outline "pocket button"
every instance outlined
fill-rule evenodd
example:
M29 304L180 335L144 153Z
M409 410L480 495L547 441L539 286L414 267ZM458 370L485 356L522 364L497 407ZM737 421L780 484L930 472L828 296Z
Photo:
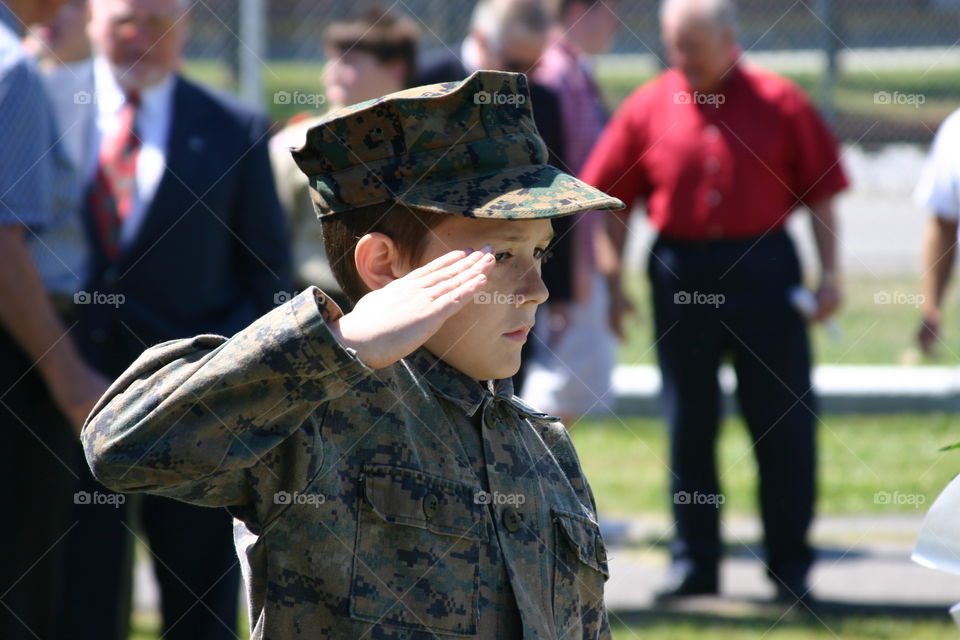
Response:
M508 506L503 512L502 516L502 520L505 527L509 532L513 533L519 530L522 522L522 515L513 508Z
M435 516L439 510L440 498L434 493L428 493L424 496L422 506L424 515L428 521Z

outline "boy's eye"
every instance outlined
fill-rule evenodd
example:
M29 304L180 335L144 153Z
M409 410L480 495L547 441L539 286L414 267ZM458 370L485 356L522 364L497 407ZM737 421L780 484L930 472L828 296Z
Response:
M549 247L545 248L538 248L534 250L534 258L542 263L547 261L553 254L553 250ZM512 257L511 252L500 252L494 254L497 263L502 262Z

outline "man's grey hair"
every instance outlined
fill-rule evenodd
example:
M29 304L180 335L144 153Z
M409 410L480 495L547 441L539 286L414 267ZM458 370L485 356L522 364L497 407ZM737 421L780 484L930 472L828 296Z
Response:
M502 44L502 34L508 27L520 26L532 34L547 34L552 24L551 16L543 0L478 0L474 8L471 21L471 28L483 34L492 50L500 52Z
M663 0L660 7L659 17L661 24L669 17L693 8L717 29L729 29L735 33L737 29L737 9L734 0Z

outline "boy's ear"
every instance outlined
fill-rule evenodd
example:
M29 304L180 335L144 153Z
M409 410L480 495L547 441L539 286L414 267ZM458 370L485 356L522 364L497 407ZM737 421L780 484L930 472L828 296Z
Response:
M355 247L354 258L357 273L369 290L373 291L383 287L407 273L397 247L392 238L382 232L372 232L361 237Z

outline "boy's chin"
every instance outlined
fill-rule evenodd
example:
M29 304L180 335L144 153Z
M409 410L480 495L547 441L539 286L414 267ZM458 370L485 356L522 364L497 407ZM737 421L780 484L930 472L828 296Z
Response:
M514 357L506 358L501 362L470 363L471 365L463 367L457 367L453 365L467 375L477 380L495 380L509 378L513 377L520 369L520 360L519 355Z

